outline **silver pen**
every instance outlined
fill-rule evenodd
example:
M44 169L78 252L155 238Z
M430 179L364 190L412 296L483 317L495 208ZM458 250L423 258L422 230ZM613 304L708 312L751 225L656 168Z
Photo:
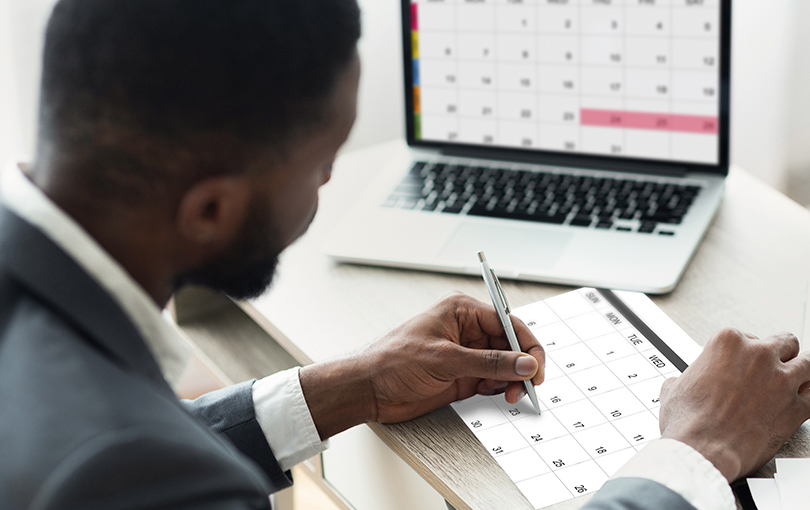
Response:
M509 314L511 313L508 302L496 275L490 267L483 251L478 251L478 257L481 264L482 274L494 306L500 319L512 350L518 352L523 352L517 339ZM525 380L524 385L527 393L538 415L541 414L539 404L534 386L531 380Z

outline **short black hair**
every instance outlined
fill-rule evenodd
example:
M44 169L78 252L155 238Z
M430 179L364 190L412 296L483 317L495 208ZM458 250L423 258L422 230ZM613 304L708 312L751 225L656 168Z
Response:
M360 33L360 14L356 0L61 0L53 10L46 32L40 106L40 143L92 154L98 125L119 126L181 144L189 135L226 133L245 143L271 143L281 146L292 136L319 121L336 80L352 60Z

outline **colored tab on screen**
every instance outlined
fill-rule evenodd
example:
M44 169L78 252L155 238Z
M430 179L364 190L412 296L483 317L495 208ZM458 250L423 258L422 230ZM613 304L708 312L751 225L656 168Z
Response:
M586 126L591 126L664 131L703 134L718 134L718 117L662 113L653 113L610 110L582 109L580 113L581 125Z

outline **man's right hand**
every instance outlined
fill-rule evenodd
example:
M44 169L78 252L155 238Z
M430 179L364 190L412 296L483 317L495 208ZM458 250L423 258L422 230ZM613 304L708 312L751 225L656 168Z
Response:
M676 439L694 448L715 465L730 482L757 469L769 461L801 424L810 418L810 352L799 354L800 349L797 337L788 333L780 333L762 340L733 329L723 329L710 339L701 355L679 378L667 380L662 388L660 422L662 437Z

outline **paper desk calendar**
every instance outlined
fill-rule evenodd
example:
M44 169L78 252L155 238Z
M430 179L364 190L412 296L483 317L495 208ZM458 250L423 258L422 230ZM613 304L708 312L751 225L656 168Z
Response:
M545 382L536 388L542 412L538 417L527 397L512 406L501 396L477 396L453 404L453 408L537 510L597 491L618 469L647 443L659 437L659 395L662 384L667 378L677 376L700 354L701 348L644 294L584 288L516 309L512 313L527 324L546 351Z

